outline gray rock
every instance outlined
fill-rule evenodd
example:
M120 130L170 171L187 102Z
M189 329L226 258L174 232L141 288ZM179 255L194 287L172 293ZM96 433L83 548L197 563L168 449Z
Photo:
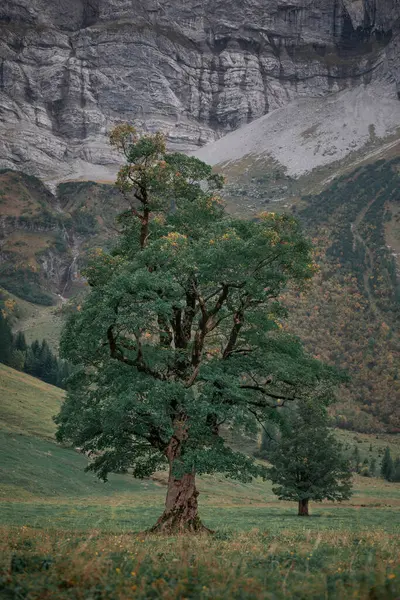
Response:
M165 130L172 148L191 150L217 139L226 133L302 97L321 97L352 87L382 80L396 85L400 95L400 0L233 0L185 0L1 0L0 12L0 167L14 167L49 179L86 177L102 171L113 173L117 159L108 148L106 133L117 121L134 121L140 128Z

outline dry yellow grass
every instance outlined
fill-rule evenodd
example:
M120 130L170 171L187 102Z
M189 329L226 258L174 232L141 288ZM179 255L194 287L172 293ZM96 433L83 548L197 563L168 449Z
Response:
M0 530L0 567L6 575L3 581L4 588L10 591L29 589L29 600L48 598L117 598L121 600L133 598L158 598L166 600L201 599L271 599L289 598L382 599L395 598L399 590L399 551L392 551L396 541L393 536L376 533L366 534L362 540L349 532L302 532L283 531L277 536L256 529L220 539L205 537L190 537L167 538L143 535L105 535L97 529L77 538L69 532L49 532L22 528Z

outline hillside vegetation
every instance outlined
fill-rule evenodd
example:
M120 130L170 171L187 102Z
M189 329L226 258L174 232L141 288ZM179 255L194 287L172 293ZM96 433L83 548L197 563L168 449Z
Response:
M340 426L368 431L381 424L394 431L400 429L400 414L398 402L400 395L400 288L398 262L400 253L399 206L400 158L389 161L382 161L362 167L350 175L339 178L321 194L304 198L305 208L298 213L313 237L321 270L308 294L291 298L292 314L288 327L300 335L310 351L332 364L348 369L352 382L341 392L341 406L336 420ZM363 414L355 412L354 403Z
M274 162L254 161L250 157L239 164L228 165L228 207L244 217L256 215L260 210L291 211L301 219L316 248L316 257L320 270L306 294L295 294L287 298L289 310L288 330L298 334L312 355L348 370L351 380L338 394L339 402L334 408L338 426L361 431L398 431L400 420L399 404L400 392L399 382L400 348L399 326L400 316L400 199L399 192L400 170L399 147L392 148L387 158L375 162L371 159L355 170L342 169L343 175L334 179L331 172L313 172L297 180L290 177ZM319 187L324 178L325 186L322 192L304 195L304 191Z
M399 377L399 334L400 204L398 194L400 159L394 158L365 165L335 180L320 194L306 196L297 201L300 183L288 177L273 164L267 164L242 188L234 185L235 180L245 181L246 167L241 175L230 173L228 207L245 215L263 205L274 210L270 195L291 198L287 207L283 200L277 204L277 210L294 210L302 220L317 248L317 259L322 269L307 294L287 299L291 309L288 327L302 338L311 353L331 363L348 369L352 381L340 391L338 405L334 408L338 426L364 431L399 430L400 418L397 400L400 396ZM4 224L1 246L0 284L21 297L46 304L58 299L53 293L69 296L83 288L79 273L91 248L110 244L115 234L114 217L123 204L114 186L89 182L71 182L60 185L55 197L35 178L8 171L0 175L1 213ZM56 348L61 321L52 307L42 308L29 304L31 311L26 311L14 327L25 332L28 340L46 336Z
M0 285L25 300L41 305L51 305L56 303L58 296L68 296L79 290L83 286L79 276L79 270L85 262L88 250L99 245L104 246L112 233L115 214L120 210L121 199L116 189L112 186L88 182L60 184L53 195L38 178L5 169L0 174L0 220L1 224L0 243Z

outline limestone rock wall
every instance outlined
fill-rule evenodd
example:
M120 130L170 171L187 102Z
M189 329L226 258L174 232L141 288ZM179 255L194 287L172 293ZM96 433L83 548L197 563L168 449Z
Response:
M129 120L149 129L162 128L167 132L171 146L181 149L193 149L300 97L317 97L381 79L392 84L393 95L400 91L400 0L32 0L3 0L0 4L0 167L15 167L47 178L85 176L96 165L110 165L115 161L107 145L106 132L116 121Z

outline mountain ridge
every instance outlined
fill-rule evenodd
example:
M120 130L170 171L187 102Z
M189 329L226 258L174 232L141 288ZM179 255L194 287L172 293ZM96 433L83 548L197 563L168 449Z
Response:
M56 0L50 3L43 0L4 0L0 8L0 167L16 168L50 181L72 178L93 178L92 173L115 167L117 159L107 145L106 132L118 121L134 121L142 129L166 131L171 149L194 150L243 125L300 99L327 98L342 91L373 83L385 83L380 98L400 92L400 52L399 47L400 13L397 0L306 0L252 0L240 1L210 0L204 3L163 0Z

